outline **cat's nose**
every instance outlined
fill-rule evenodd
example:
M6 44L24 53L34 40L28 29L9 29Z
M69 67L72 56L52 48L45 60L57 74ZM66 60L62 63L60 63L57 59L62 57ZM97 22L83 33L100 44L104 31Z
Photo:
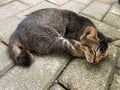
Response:
M94 63L98 63L102 60L101 59L100 57L96 57L95 61L94 62Z

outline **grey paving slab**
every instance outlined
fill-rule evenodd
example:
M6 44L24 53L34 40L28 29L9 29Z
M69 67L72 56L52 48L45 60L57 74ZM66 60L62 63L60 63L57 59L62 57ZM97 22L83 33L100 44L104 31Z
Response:
M15 30L20 21L19 19L18 21L18 19L14 17L9 17L11 18L7 18L3 20L0 20L0 36L1 40L2 40L8 44L10 35L14 32L12 31L16 31Z
M120 15L120 6L117 1L116 4L115 2L110 11L110 12L116 14L116 15Z
M102 3L102 2L95 1L92 3L86 8L82 11L82 13L91 17L93 17L99 20L101 20L108 11L110 9L110 5Z
M3 19L4 19L18 13L28 8L29 7L19 2L15 1L14 2L7 4L4 6L0 7L0 20Z
M45 8L58 8L58 6L48 2L45 1L41 3L37 5L36 5L33 7L17 15L18 17L24 19L22 18L26 18L24 17L34 11Z
M45 0L18 0L30 6L32 6Z
M0 6L10 2L14 0L0 0Z
M120 90L120 76L115 74L114 77L110 90Z
M120 75L120 57L119 55L118 61L116 66L118 67L118 71ZM120 48L120 40L117 42L117 46ZM120 53L119 52L119 54L120 54ZM119 45L119 46L118 46L118 45Z
M65 9L73 11L77 13L79 13L84 7L85 9L85 5L78 2L72 1L71 1L67 3L62 6L61 5L61 9Z
M0 42L0 76L4 74L7 70L13 66L12 59L11 61L8 55L7 48L7 46ZM1 90L1 89L0 88L0 90Z
M80 2L80 3L88 5L91 1L94 1L92 0L74 0L79 2Z
M117 67L120 68L120 58L119 58L117 63Z
M70 0L46 0L48 1L55 4L60 6L68 2Z
M81 15L90 19L96 26L103 34L109 37L118 38L120 38L120 29L113 27L105 23L104 23L92 18L81 14ZM117 45L119 46L119 42L118 44L116 42L116 46Z
M116 14L108 13L103 20L103 22L110 24L112 26L117 27L115 28L120 28L120 16L114 15Z
M120 38L120 31L118 29L108 25L104 23L99 23L101 24L96 25L100 31L104 33L104 35L109 36L107 37Z
M56 84L49 89L50 90L66 90L58 84Z
M56 55L49 55L45 56L38 56L40 57L34 56L35 60L35 61L32 65L32 66L28 68L24 68L17 66L16 66L10 70L10 71L0 78L0 90L48 90L49 85L53 84L52 83L62 70L66 65L69 60L69 57L67 56L60 55L62 56Z
M112 4L116 1L119 1L117 0L95 0L97 1L104 2L102 3Z
M110 79L111 74L113 71L114 66L115 68L116 58L118 57L118 53L117 50L120 49L113 46L111 46L108 51L108 57L102 61L98 64L94 65L93 64L89 64L86 60L82 59L75 59L71 62L70 63L67 68L66 68L61 76L60 75L59 82L60 82L65 86L71 88L71 90L107 90L107 86L109 83L108 84L108 79Z

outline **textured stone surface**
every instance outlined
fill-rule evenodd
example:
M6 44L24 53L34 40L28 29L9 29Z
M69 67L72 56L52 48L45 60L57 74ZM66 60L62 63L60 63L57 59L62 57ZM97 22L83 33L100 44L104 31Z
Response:
M7 18L8 17L18 13L28 8L29 7L19 2L16 1L11 3L5 5L5 6L0 7L0 20L3 19Z
M18 21L18 19L14 17L11 17L0 21L0 38L5 42L8 44L9 40L9 38L12 33L16 28L20 21L19 19Z
M109 25L98 21L94 19L90 18L96 26L102 33L103 31L103 34L109 37L118 38L120 38L120 33L119 35L120 31L120 30Z
M114 6L113 4L111 11L110 9L110 12L115 14L117 15L120 15L120 5L117 3L119 2L115 3L114 2Z
M120 70L120 57L118 60L117 67L119 67Z
M98 64L94 65L93 64L89 64L86 60L82 59L74 59L68 66L64 71L62 75L60 76L59 81L60 82L67 87L71 88L71 90L107 90L108 80L108 78L110 78L112 71L113 73L113 69L115 66L117 56L118 58L117 49L119 49L113 46L111 46L108 51L108 57L106 57L106 59L102 61Z
M110 90L120 90L120 76L119 76L115 74L114 77Z
M0 7L2 5L10 2L14 0L0 0Z
M32 6L45 0L18 0L20 1L31 6Z
M78 2L72 1L71 1L67 3L62 6L61 8L64 9L70 10L75 12L78 13L84 8L85 8L85 5L82 4Z
M70 0L48 0L48 1L58 5L60 6L69 1Z
M64 88L57 84L56 84L49 89L51 90L66 90Z
M117 0L95 0L98 1L109 4L111 4L115 2L115 1L119 1Z
M22 18L26 18L24 17L34 11L45 8L57 8L59 7L55 5L45 1L41 3L23 12L17 15L18 17L24 19Z
M103 31L104 35L115 38L120 38L120 31L118 29L103 23L98 24L100 25L95 25L99 27L98 28L102 33Z
M4 74L7 70L13 66L12 59L11 61L8 55L7 48L7 46L0 42L0 76ZM0 88L0 90L1 90L1 89Z
M93 0L74 0L77 1L83 4L87 4L86 5L88 4Z
M107 24L94 19L90 17L86 16L82 14L79 14L90 19L101 32L106 36L116 38L120 38L120 34L118 33L120 33L120 29L118 29ZM118 42L114 43L115 45L120 46L120 43L119 42L117 43Z
M99 20L101 20L105 14L106 14L110 7L110 5L99 2L95 1L94 2L90 4L87 8L82 11L82 13L91 17L93 17Z
M23 68L18 66L16 66L13 68L7 73L2 77L0 79L0 90L47 90L47 88L48 88L51 83L52 85L52 83L57 76L62 70L66 65L67 61L68 63L69 58L66 56L67 57L60 55L62 56L52 55L48 56L47 54L47 56L33 57L35 58L35 62L33 63L31 67L27 68Z
M108 13L103 20L104 22L110 24L110 25L115 27L120 28L120 16L115 15L111 13Z

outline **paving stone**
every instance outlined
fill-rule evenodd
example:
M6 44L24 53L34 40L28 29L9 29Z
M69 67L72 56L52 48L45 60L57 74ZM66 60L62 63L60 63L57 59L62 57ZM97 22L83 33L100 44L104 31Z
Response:
M91 1L94 1L92 0L74 0L84 4L88 5Z
M72 60L68 66L67 67L62 74L59 79L60 84L61 83L68 88L68 87L72 89L70 90L107 90L107 87L109 83L108 80L109 79L111 78L111 74L113 73L113 68L115 67L116 59L118 56L118 51L117 53L118 48L113 46L111 46L108 51L108 56L102 61L98 64L89 64L86 60L82 59L76 59Z
M24 3L30 5L28 6L32 6L45 0L18 0Z
M91 17L93 17L99 20L101 20L107 12L109 10L110 6L110 5L99 2L95 1L94 2L90 4L87 8L82 11L82 13Z
M3 19L4 19L18 13L26 9L27 8L29 7L19 2L15 1L14 2L7 4L4 6L0 7L0 20Z
M98 1L109 4L111 4L115 2L115 1L119 1L117 0L95 0Z
M71 1L67 3L60 7L63 9L65 9L73 11L77 13L79 13L84 7L85 9L85 5L82 4L78 2L72 1Z
M45 8L57 8L59 7L55 5L45 1L41 3L23 12L17 15L18 17L24 19L22 18L26 18L24 17L34 11Z
M119 67L120 69L120 57L118 60L117 67Z
M70 0L48 0L48 1L58 5L60 6L69 1Z
M12 0L0 0L0 6L9 2L14 1Z
M110 12L116 14L116 15L120 15L120 5L117 3L119 2L115 3L114 4L111 9Z
M104 33L104 35L108 36L109 37L116 38L120 38L120 31L118 29L103 23L98 24L100 25L96 25L100 31Z
M90 19L96 26L103 34L109 37L118 38L120 38L120 34L118 33L120 33L120 29L118 29L107 24L99 21L90 17L86 16L82 14L79 14ZM119 46L119 42L117 43L114 44L118 46Z
M119 76L115 74L114 77L110 90L120 90L120 76Z
M3 76L0 79L0 90L48 90L49 85L53 84L52 83L62 70L66 65L70 58L67 56L59 55L61 56L57 55L48 55L46 56L34 56L35 60L35 61L32 65L31 67L27 68L25 68L17 66L14 67L8 72Z
M51 90L66 90L58 84L56 84L49 89Z
M111 13L108 13L103 20L104 22L110 24L112 26L117 27L115 28L120 28L120 16L115 15Z
M116 68L115 75L116 73L119 77L120 75L120 58L119 58L117 63Z
M7 50L7 46L0 42L0 76L4 74L7 70L13 66L12 60L10 60L10 58L8 56ZM1 90L1 89L0 88L0 90Z
M18 21L18 19L14 17L11 17L0 21L0 36L1 40L2 40L8 44L10 35L13 33L13 30L14 32L16 28L20 21L19 19Z
M117 65L119 72L120 75L120 56L119 56L118 60ZM117 43L116 41L118 47L120 48L120 39ZM120 54L120 52L118 53Z

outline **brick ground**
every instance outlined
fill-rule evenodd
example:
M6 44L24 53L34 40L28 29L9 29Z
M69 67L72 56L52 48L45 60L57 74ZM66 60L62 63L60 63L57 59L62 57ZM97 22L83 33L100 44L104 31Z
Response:
M56 55L38 56L34 56L35 60L31 67L27 68L16 66L12 63L7 52L7 45L9 41L9 38L11 34L15 29L19 23L25 16L34 11L44 8L58 8L71 10L90 19L94 22L98 29L100 29L105 35L115 37L119 37L120 39L120 6L116 1L118 0L0 0L0 90L120 90L120 42L115 42L117 43L112 44L108 51L108 57L106 57L104 61L103 61L97 65L90 65L86 60L77 58L78 59L72 59L66 55L62 56Z

